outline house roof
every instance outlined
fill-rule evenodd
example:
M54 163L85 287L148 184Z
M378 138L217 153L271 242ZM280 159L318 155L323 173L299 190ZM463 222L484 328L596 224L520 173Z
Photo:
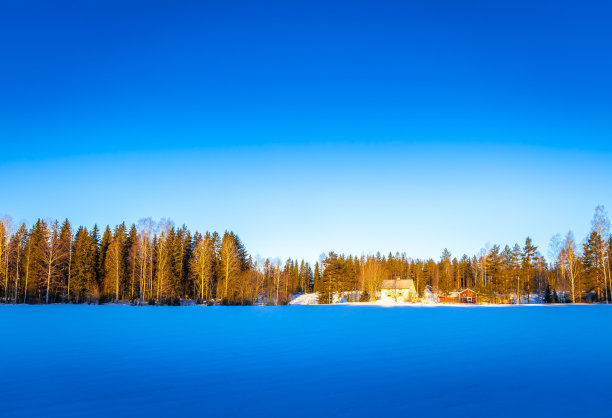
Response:
M412 279L408 279L404 280L383 280L381 284L381 289L412 289L414 288L414 284Z
M454 291L450 291L452 292L449 292L447 297L453 298L457 298L459 296L460 292Z

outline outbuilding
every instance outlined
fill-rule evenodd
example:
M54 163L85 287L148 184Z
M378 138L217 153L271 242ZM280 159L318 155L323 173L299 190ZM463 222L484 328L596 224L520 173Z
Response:
M474 304L478 303L478 297L477 293L473 290L468 288L463 290L459 292L459 302L462 303L470 303Z
M437 300L441 303L455 303L453 304L462 303L469 303L474 304L478 303L478 294L473 290L468 288L462 290L458 292L452 292L445 296L440 296Z
M445 296L439 296L438 298L438 302L441 303L459 303L459 293L455 291L449 293Z
M417 293L412 279L407 279L405 280L383 280L381 286L381 301L406 302L413 302L417 297Z

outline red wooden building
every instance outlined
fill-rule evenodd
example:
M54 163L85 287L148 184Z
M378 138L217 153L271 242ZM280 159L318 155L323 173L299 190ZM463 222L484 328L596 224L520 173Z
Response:
M478 303L478 294L473 290L468 288L462 290L459 292L452 292L446 296L440 296L438 299L440 303L470 303L474 304Z
M460 290L458 297L460 303L471 303L475 304L478 303L478 296L476 292L471 289L465 289L461 291Z

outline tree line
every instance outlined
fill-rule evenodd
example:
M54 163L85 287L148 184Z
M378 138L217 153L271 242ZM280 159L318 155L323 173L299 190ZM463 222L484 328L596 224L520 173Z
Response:
M446 248L438 261L413 259L401 254L348 256L330 252L312 266L303 260L253 260L236 234L227 230L222 236L218 232L191 233L186 226L176 227L168 219L155 223L149 217L127 227L125 223L101 231L96 225L90 229L82 226L74 230L69 221L38 220L29 228L23 223L15 226L8 217L0 221L0 286L4 303L103 303L109 301L128 301L139 304L179 304L185 300L209 304L287 304L295 294L317 292L319 303L332 303L340 301L372 301L377 298L382 281L386 279L413 279L418 294L422 297L429 293L444 296L464 288L473 288L483 301L524 303L541 302L607 302L611 299L610 260L609 253L612 246L607 215L603 207L597 206L591 231L582 244L577 243L571 231L563 237L557 235L550 240L548 262L528 236L522 245L492 246L473 256L453 257Z
M39 219L28 229L24 223L14 228L10 219L6 218L0 223L0 283L3 301L9 303L51 303L64 302L85 303L115 301L156 304L177 304L182 300L192 300L199 303L250 304L261 303L286 304L292 294L311 291L313 276L308 263L289 260L283 266L271 260L253 261L237 234L227 231L222 235L216 232L192 233L184 226L178 228L165 219L157 223L148 218L128 227L124 223L101 231L96 225L90 230L81 226L74 231L68 219L61 223Z
M374 300L383 280L390 279L413 279L418 294L422 297L428 292L442 296L470 287L477 292L480 300L495 303L550 303L609 302L612 298L610 272L611 268L610 251L612 244L609 228L609 221L603 206L598 206L593 217L591 231L582 244L577 243L571 230L564 236L556 235L551 239L548 250L548 262L528 236L522 245L494 245L471 257L464 255L459 258L453 257L446 248L438 261L412 259L403 254L348 256L329 253L322 261L323 271L321 279L314 285L321 303L331 303L335 300L362 301Z

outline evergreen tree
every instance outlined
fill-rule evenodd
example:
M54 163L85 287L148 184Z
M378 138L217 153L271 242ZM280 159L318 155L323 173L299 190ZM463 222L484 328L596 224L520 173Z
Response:
M550 285L547 285L546 287L544 299L544 302L548 304L553 302L553 296L551 290Z
M95 224L91 232L91 236L93 240L94 254L94 267L93 265L95 275L94 277L95 283L90 283L90 291L94 292L99 292L101 280L100 268L101 264L101 245L98 226Z
M452 290L451 275L451 254L448 249L444 249L441 257L441 261L439 267L439 290L442 295L446 295Z
M313 288L314 292L317 293L319 292L320 284L320 275L319 264L317 261L315 264L314 276L313 281L314 279Z
M75 239L75 248L72 267L73 275L73 291L75 295L77 303L88 297L92 297L97 293L96 272L95 266L96 260L96 245L93 230L91 235L85 227L80 227L77 231Z
M126 273L129 277L129 290L126 285L126 292L129 292L130 300L134 300L136 288L137 270L139 243L137 230L135 224L132 224L126 240Z
M66 297L69 298L70 296L71 267L73 254L73 242L72 229L68 219L65 219L61 227L59 241L60 239L60 249L64 257L63 258L59 270L62 277L62 281L66 291Z
M599 260L600 251L599 253L598 249L601 245L601 238L594 229L583 246L583 254L582 261L584 274L583 275L583 284L588 293L595 289L597 292L597 296L598 300L602 297L603 281L602 267L603 263Z
M532 287L533 267L533 263L536 257L537 247L534 246L530 237L527 237L523 248L522 261L522 266L524 271L525 277L525 282L527 294L527 303L530 304L530 295Z
M99 284L101 289L103 289L106 281L105 275L106 271L106 258L108 249L112 241L112 233L110 227L107 225L102 237L99 247L99 251L97 260L96 271L98 284Z
M323 268L323 272L320 280L318 292L318 302L321 304L328 304L332 303L334 294L338 292L340 283L344 272L342 260L334 252L330 252L326 258L322 261Z
M38 256L42 251L44 236L44 230L46 226L42 220L38 219L31 229L26 247L25 253L26 255L24 269L25 267L24 299L24 303L33 298L40 299L40 291L44 273L40 262Z
M521 271L520 273L521 265L521 261L523 258L523 253L520 246L517 244L515 244L512 250L512 274L516 279L516 303L519 304L521 303Z
M4 220L0 220L0 278L4 277L5 280L1 281L4 283L4 291L3 295L6 302L8 302L9 293L8 288L8 252L9 232L6 224Z

